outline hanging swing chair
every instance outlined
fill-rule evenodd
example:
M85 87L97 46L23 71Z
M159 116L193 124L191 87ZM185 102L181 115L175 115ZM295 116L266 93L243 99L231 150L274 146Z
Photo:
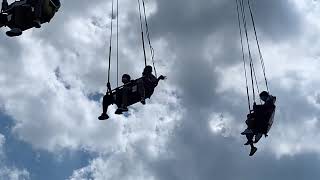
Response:
M119 11L118 0L117 1L117 13L116 17L117 21L117 85L118 87L114 89L111 88L110 78L111 64L112 40L113 30L113 20L111 17L111 30L109 51L108 70L108 75L107 92L103 99L103 112L99 119L102 120L108 119L109 117L106 113L108 105L116 104L118 108L116 112L116 114L122 114L123 110L119 109L119 107L123 107L123 99L126 98L126 106L130 106L139 102L145 103L141 101L141 90L140 88L142 83L144 87L144 98L147 99L151 97L153 93L155 88L157 85L159 80L163 80L166 78L163 76L159 76L157 79L157 74L154 57L154 50L152 46L150 36L146 13L145 3L144 0L138 0L139 12L140 25L141 31L142 49L143 49L145 69L149 67L154 71L157 82L151 85L144 76L140 78L133 80L119 87L119 82L118 78L119 76L118 69L119 65L118 54L118 36L119 32L118 19ZM150 50L151 58L153 67L147 65L147 61L145 45L145 32L146 34ZM143 28L143 21L141 7L143 8L143 13L145 25L145 28ZM112 18L114 13L114 4L113 0L112 1Z
M23 33L21 32L34 27L33 23L36 17L35 13L35 9L36 3L34 0L22 0L16 1L14 2L9 5L7 1L8 0L3 0L2 3L2 7L0 15L0 27L7 26L11 29L19 29L20 33L15 35L11 35L7 33L8 36L17 36L22 34ZM42 3L42 14L40 20L41 24L49 22L54 17L55 13L59 10L60 6L61 5L59 0L43 0Z
M247 7L245 4L244 0L236 0L237 8L239 30L240 34L240 38L245 79L246 79L246 87L248 106L249 113L247 116L246 125L247 123L248 127L242 134L247 136L248 142L244 145L251 145L251 150L250 157L254 154L257 149L253 145L253 143L257 143L261 139L262 135L268 136L268 134L273 125L276 106L275 107L276 97L272 96L269 90L264 61L258 39L254 18L253 13L251 7L250 0L247 0ZM260 93L259 84L257 80L256 72L252 55L250 43L249 38L248 26L246 14L246 6L249 11L251 18L251 22L253 27L254 35L258 51L264 79L266 90ZM246 55L244 46L246 42L247 47L247 51L249 62L250 76L252 95L253 106L251 108L251 102L248 81ZM261 104L257 105L256 98L256 91L259 95ZM242 40L244 35L246 41ZM253 141L249 138L254 138L254 141ZM245 34L243 35L243 31L244 30Z

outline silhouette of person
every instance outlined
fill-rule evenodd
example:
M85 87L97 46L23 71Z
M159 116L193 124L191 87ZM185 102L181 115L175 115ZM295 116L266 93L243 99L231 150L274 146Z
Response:
M262 134L263 133L258 131L262 131L262 128L266 127L267 124L271 116L272 112L274 108L274 104L276 99L277 98L264 91L259 94L260 98L264 103L260 105L256 105L256 103L254 103L253 108L253 112L247 115L247 118L246 123L248 127L245 131L240 134L242 135L246 135L247 141L244 145L250 145L251 147L250 156L252 156L257 150L257 148L252 144L257 143L257 141L261 138ZM253 141L253 139L256 135L256 141Z
M126 74L123 74L122 79L122 81L124 85L122 89L122 103L120 107L119 106L115 113L118 114L122 114L122 112L124 112L128 111L127 104L128 106L128 94L131 89L128 85L131 81L131 79L130 75ZM111 91L110 83L108 83L108 90L106 94L103 98L103 100L102 104L103 110L102 114L97 118L100 120L105 120L109 118L108 114L107 116L107 111L109 106L114 103L114 100L112 96Z
M145 104L146 90L146 88L151 90L151 96L153 93L153 91L156 86L157 86L159 81L161 80L165 80L166 78L166 77L162 75L157 79L152 73L152 66L149 65L145 67L142 74L142 78L138 80L137 81L138 89L141 99L140 103Z

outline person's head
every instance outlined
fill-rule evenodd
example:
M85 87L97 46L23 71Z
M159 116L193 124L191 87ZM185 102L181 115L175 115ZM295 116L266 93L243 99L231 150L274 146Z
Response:
M151 74L152 74L152 66L149 65L145 67L143 73L144 75Z
M266 101L268 99L269 95L269 93L265 91L264 91L262 92L261 92L259 96L261 97L259 98L263 101Z
M122 78L122 82L125 84L129 82L130 82L131 78L130 75L126 74L123 74Z

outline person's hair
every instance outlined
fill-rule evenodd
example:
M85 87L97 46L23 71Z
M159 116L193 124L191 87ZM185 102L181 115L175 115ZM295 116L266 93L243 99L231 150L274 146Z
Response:
M123 74L122 77L123 78L127 79L129 82L131 79L130 75L126 74Z
M262 91L264 92L261 92L259 96L262 97L269 96L269 93L266 91Z
M143 74L151 74L152 72L152 66L148 65L144 68Z

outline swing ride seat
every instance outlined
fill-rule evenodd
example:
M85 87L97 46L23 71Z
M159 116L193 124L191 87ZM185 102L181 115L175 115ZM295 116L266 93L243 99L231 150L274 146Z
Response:
M267 109L262 106L257 106L254 111L255 124L254 131L255 134L264 134L266 137L272 126L274 121L274 116L276 107L275 105L271 105L273 106L267 108Z
M141 97L139 93L138 87L138 83L137 82L143 78L141 76L141 78L134 80L127 84L116 88L117 89L112 90L111 94L113 98L113 104L115 104L119 107L121 107L122 103L123 91L124 87L129 88L127 96L128 102L128 104L126 105L130 106L141 101ZM154 87L147 86L143 86L145 87L145 98L150 98L154 91Z
M0 18L2 27L3 26L7 26L12 29L14 28L18 28L22 30L23 31L28 29L33 28L33 22L35 19L34 1L30 0L19 0L21 1L16 1L12 3L8 6L8 8L2 10L1 14L1 18ZM42 16L40 20L42 24L50 21L53 17L60 7L60 5L56 4L51 0L45 0L43 1L42 10Z

